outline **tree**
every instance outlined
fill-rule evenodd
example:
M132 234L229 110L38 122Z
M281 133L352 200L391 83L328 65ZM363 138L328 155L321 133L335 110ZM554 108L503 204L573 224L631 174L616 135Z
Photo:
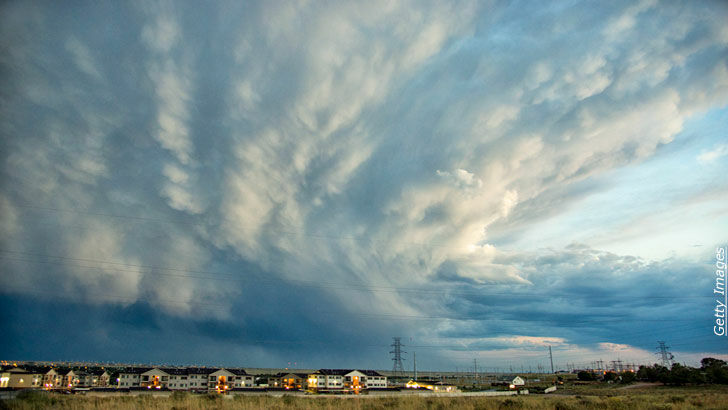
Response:
M583 381L591 381L595 380L595 376L594 373L587 371L582 370L578 372L577 376L578 380Z
M626 384L630 383L634 381L636 377L635 373L630 371L625 371L620 374L621 379L621 383Z
M683 385L688 383L690 376L690 372L689 368L678 363L674 363L670 371L669 376L667 382L673 385Z
M701 369L705 374L706 381L709 383L724 384L728 384L728 364L724 361L719 359L709 358L705 358L701 360Z
M614 372L609 371L604 374L603 379L606 382L613 381L617 379L618 375Z
M726 362L720 359L710 358L703 358L701 361L701 368L703 369L714 366L726 366Z
M645 381L655 382L659 381L665 383L669 382L669 375L670 371L666 367L656 364L652 366L640 366L640 367L637 373L637 378L641 380L647 380Z
M642 365L640 365L638 370L636 374L637 379L640 380L645 381L649 381L650 377L650 367Z

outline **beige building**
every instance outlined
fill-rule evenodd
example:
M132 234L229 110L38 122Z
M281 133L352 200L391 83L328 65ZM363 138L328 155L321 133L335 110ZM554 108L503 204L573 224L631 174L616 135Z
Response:
M158 368L154 368L140 374L140 387L150 389L157 389L168 388L169 382L170 374Z
M98 369L90 370L88 373L90 380L90 386L95 387L105 387L109 386L110 382L110 375L107 371L103 369Z
M47 389L58 389L64 387L64 374L63 370L55 368L49 368L43 377L43 387Z
M33 373L21 368L14 367L3 371L0 374L0 388L11 388L15 389L24 388L38 388L42 386L43 382L43 373Z
M119 373L117 380L117 388L128 388L141 387L141 374L150 370L150 368L131 368L123 371Z
M236 388L254 387L254 378L241 369L187 368L141 368L125 370L118 375L117 388L137 388L156 389L185 390L203 392L211 392L215 391L222 392L230 391Z
M387 388L387 378L375 371L369 370L335 369L321 369L316 372L308 375L308 389L317 391L324 390L337 390L360 391L365 389L378 388Z

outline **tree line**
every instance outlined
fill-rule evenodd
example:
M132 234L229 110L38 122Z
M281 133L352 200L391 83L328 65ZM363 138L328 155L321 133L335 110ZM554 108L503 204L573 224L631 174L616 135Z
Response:
M728 384L728 364L723 360L712 358L705 358L701 360L701 367L697 368L674 363L671 368L656 364L649 366L640 366L637 372L628 371L624 372L616 372L610 371L602 373L597 373L590 371L580 371L578 374L578 379L584 381L591 381L598 380L606 382L621 383L630 383L636 380L652 382L659 382L670 385L703 384Z

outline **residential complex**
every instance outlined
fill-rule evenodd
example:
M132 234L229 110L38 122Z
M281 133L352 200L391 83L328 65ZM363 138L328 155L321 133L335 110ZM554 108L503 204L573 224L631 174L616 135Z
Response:
M227 368L183 367L128 367L111 370L100 368L71 369L67 368L32 366L7 366L0 372L0 388L18 389L27 388L41 388L51 390L100 388L107 389L134 390L160 390L222 393L254 389L283 390L303 390L319 392L358 392L364 390L387 388L387 377L373 370L341 369L322 369L311 372L305 372L252 375L241 369Z

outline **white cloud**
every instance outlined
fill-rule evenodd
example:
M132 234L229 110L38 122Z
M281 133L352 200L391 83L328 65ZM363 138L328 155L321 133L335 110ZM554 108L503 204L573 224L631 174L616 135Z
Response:
M454 183L457 187L462 189L467 188L482 188L482 181L473 174L463 169L457 169L452 172L436 170L436 174L439 176Z
M93 301L127 305L134 302L140 291L139 286L142 274L139 265L139 260L133 257L123 257L123 234L110 224L100 221L91 221L86 224L80 237L76 240L67 242L68 255L79 262L71 265L70 269L74 272L73 278L81 281L87 298ZM102 263L94 261L110 261L113 263ZM72 290L72 285L68 284L68 290Z
M504 341L510 343L521 345L536 345L541 346L558 345L562 345L566 343L566 341L564 338L556 337L545 337L523 336L513 336L509 337L504 337L498 338Z
M150 76L155 83L156 92L159 102L157 117L158 131L154 134L161 145L175 154L176 158L183 164L189 164L192 150L192 144L187 123L189 111L188 105L190 98L190 82L180 71L174 62L169 60L160 64L153 62L150 71Z
M171 207L177 210L186 211L193 214L200 214L204 209L199 198L195 196L180 186L172 183L164 184L162 191L163 195L168 198L169 202L168 202Z
M163 174L172 182L176 184L180 184L187 183L189 179L189 174L181 168L173 164L165 164L163 170Z
M697 158L698 161L705 164L709 164L714 162L718 159L728 155L728 144L717 144L712 150L708 151L703 151Z

